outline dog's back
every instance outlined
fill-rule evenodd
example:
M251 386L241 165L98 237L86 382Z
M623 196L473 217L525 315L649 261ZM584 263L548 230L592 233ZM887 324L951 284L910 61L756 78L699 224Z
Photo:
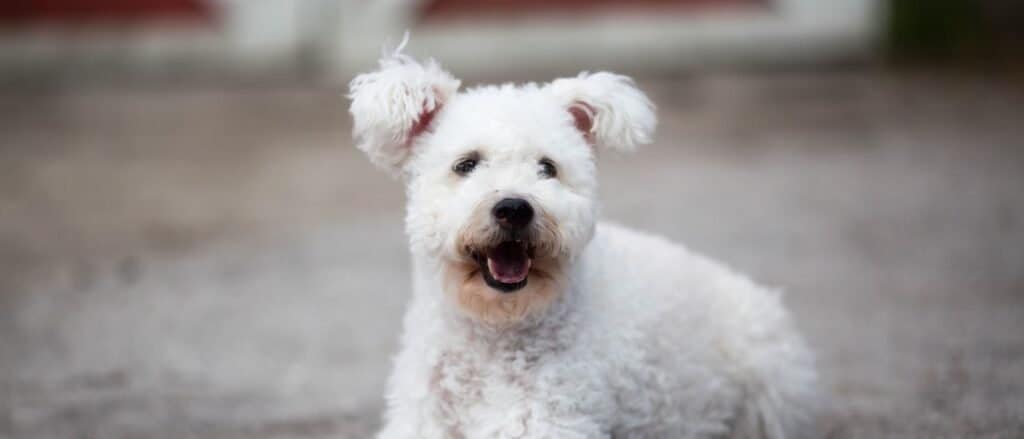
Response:
M734 437L792 438L810 435L818 398L813 359L782 306L778 292L758 286L740 274L665 239L602 222L581 262L588 306L592 310L593 338L607 344L609 381L614 383L623 418L618 431L622 437L686 437L729 433Z

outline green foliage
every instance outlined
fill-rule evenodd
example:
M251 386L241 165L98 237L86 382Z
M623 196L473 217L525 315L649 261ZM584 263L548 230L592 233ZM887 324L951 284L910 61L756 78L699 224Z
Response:
M980 1L971 0L891 0L888 19L888 48L890 53L899 57L940 59L959 58L985 46L987 37L986 25Z

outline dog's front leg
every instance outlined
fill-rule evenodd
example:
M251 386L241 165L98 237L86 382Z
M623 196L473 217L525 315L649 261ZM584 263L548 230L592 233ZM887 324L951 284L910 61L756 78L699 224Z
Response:
M418 347L423 345L412 339L396 358L395 366L389 379L386 398L387 404L383 427L377 435L377 439L442 439L452 437L451 427L447 425L441 411L443 400L435 389L436 383L435 369L437 359Z
M436 409L437 403L429 396L425 399L406 397L389 397L389 405L385 418L385 424L378 434L376 439L443 439L453 437L454 429L445 423L443 418L439 416Z

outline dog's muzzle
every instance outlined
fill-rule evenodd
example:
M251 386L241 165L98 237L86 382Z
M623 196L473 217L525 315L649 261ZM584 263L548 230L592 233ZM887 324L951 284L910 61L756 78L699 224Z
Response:
M491 210L491 215L494 222L500 229L499 239L490 246L473 252L473 257L479 265L482 276L489 287L502 292L514 292L526 286L533 260L534 250L531 244L529 230L534 218L534 210L528 201L520 198L506 198L497 202Z

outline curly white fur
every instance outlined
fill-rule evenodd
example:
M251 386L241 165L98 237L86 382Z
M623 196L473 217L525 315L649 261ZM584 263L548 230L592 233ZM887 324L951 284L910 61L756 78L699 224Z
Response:
M783 438L811 436L816 396L816 376L811 355L790 320L777 292L760 287L743 276L667 240L597 221L595 147L629 150L650 141L655 124L654 107L628 78L610 73L583 74L544 85L479 87L457 95L458 82L432 62L423 66L397 53L381 62L381 71L358 76L352 83L352 111L359 145L376 164L404 170L408 199L406 223L413 263L413 293L404 321L404 333L389 384L386 420L378 438L693 438L716 437ZM552 254L534 264L546 281L511 294L488 290L466 256L466 243L491 237L489 209L497 198L516 195L529 200L542 217L544 232L534 235ZM453 164L468 156L479 158L472 174L453 173ZM413 130L424 111L435 111L427 130ZM557 177L539 172L542 159L556 164ZM506 302L516 312L494 319ZM582 125L574 112L583 109L587 119Z
M607 72L590 73L584 72L573 78L564 78L553 81L549 87L551 93L568 106L578 102L584 104L583 109L593 120L591 130L599 147L613 148L631 152L639 145L650 143L656 124L656 119L653 105L646 96L635 87L632 80L628 77Z
M458 90L461 81L455 79L432 58L422 65L401 52L405 41L390 55L380 59L380 70L358 76L351 81L349 97L352 101L350 111L354 117L353 133L357 139L357 147L367 153L371 161L379 166L393 168L399 165L407 154L410 130L425 115L430 114L438 108Z

